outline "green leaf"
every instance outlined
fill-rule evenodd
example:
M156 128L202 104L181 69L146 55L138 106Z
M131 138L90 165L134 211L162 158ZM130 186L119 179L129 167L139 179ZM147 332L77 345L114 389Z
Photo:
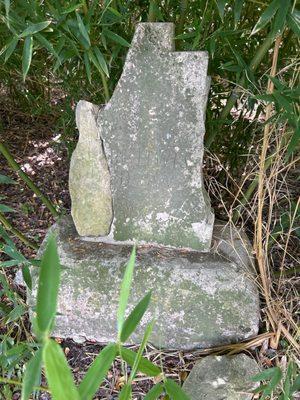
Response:
M22 386L22 391L21 400L28 400L33 390L33 387L39 383L41 373L42 359L42 349L39 349L29 361L26 365L26 367L23 379Z
M234 19L235 25L236 27L240 19L243 6L244 0L235 0L234 9Z
M25 314L26 310L22 304L19 304L15 306L7 316L6 323L7 324L14 321L18 320L20 318Z
M278 370L281 372L279 367L272 367L274 368L269 368L264 370L261 372L257 374L252 377L251 378L252 381L257 382L264 380L267 380L271 378L276 374Z
M59 59L59 57L58 53L57 53L52 45L42 34L38 33L35 36L39 43L45 48L53 55L58 59Z
M21 262L17 260L7 260L9 261L0 262L0 268L10 267L12 266L19 265Z
M282 33L283 29L285 28L287 15L291 5L291 0L279 0L279 7L274 21L273 32L274 36L277 36Z
M57 300L60 278L60 266L56 243L54 236L52 234L48 239L46 248L41 261L38 289L36 310L37 314L37 324L41 332L47 335L56 313Z
M265 11L263 12L258 21L254 27L251 33L251 35L255 34L256 33L263 28L268 24L275 14L279 7L279 0L273 0L269 5Z
M78 3L73 5L72 5L66 8L62 13L63 14L67 14L79 9L82 7L82 3Z
M30 290L32 290L32 281L30 271L28 265L24 265L22 269L22 274L24 281L29 289Z
M190 399L185 393L182 389L175 381L168 379L166 379L165 384L165 388L168 395L174 400L190 400Z
M136 254L136 247L134 246L128 263L126 267L124 275L121 286L120 294L118 311L117 315L118 333L118 338L120 338L125 318L125 313L128 301L130 290L135 262Z
M99 49L98 47L94 47L93 50L101 67L103 71L106 75L108 77L109 77L109 73L106 61L103 55Z
M223 21L225 10L225 8L227 0L215 0L218 10L220 16L222 20Z
M87 52L84 52L84 60L86 72L89 83L91 84L91 69L90 64L89 57Z
M146 358L142 357L139 362L137 369L139 371L150 377L154 376L158 376L161 372L161 369ZM137 355L137 353L131 350L124 347L122 347L121 350L121 356L123 360L127 362L130 366L133 366Z
M117 34L109 30L105 29L103 32L103 33L106 37L119 44L125 47L130 47L131 45L123 38Z
M48 339L45 344L43 350L43 359L45 366L45 370L48 383L51 391L52 399L55 400L80 400L79 394L75 386L72 374L67 362L66 358L60 346L53 339Z
M9 43L6 49L5 56L5 62L7 62L7 61L10 57L14 51L18 43L19 39L19 38L15 36ZM2 183L1 181L0 183Z
M102 382L108 371L111 365L117 354L117 349L116 344L108 344L95 359L89 368L85 376L79 386L79 393L82 400L88 400L92 399L98 388Z
M3 204L0 204L0 212L4 213L11 212L15 212L15 210L8 206Z
M82 35L87 42L88 42L89 46L91 45L89 35L87 30L78 12L76 12L77 21L79 30Z
M131 400L132 396L132 388L130 384L125 384L122 389L119 395L119 400Z
M5 11L6 19L9 20L10 3L10 0L6 0L4 1L5 5Z
M26 37L30 35L32 35L43 30L51 24L51 21L47 20L49 21L44 21L39 23L33 24L32 24L25 29L19 36L21 38Z
M17 184L17 182L7 176L0 174L0 184Z
M32 57L33 43L33 37L31 36L27 36L25 39L23 48L22 63L23 80L25 81L28 71L30 67Z
M299 145L300 141L300 124L298 121L298 125L295 130L293 134L291 139L290 140L287 151L287 157L288 157L296 150Z
M156 400L163 391L164 389L163 385L161 383L157 383L156 385L152 387L152 388L147 394L144 398L144 400Z
M149 305L151 298L151 292L149 292L137 305L128 317L124 323L121 334L121 342L125 342L134 331L141 320Z
M287 16L287 23L290 29L298 36L300 36L300 11L296 9L294 9L294 11Z

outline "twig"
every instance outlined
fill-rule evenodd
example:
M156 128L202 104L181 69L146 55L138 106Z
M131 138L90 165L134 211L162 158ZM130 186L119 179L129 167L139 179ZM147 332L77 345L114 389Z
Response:
M7 219L1 212L0 214L0 221L6 229L16 236L25 244L35 250L38 250L38 246L36 243L32 242L22 233L17 229L13 227L9 221Z

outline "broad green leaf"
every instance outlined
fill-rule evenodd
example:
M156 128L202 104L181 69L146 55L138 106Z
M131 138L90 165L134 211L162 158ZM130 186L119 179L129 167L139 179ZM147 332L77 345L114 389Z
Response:
M90 64L89 57L87 52L84 52L84 60L85 68L87 76L89 83L91 83L91 69Z
M268 368L252 377L251 378L252 381L257 382L264 380L267 380L271 378L275 375L278 374L278 371L282 372L281 371L279 367L275 367L271 368Z
M46 248L41 261L37 298L37 304L36 308L37 316L37 323L40 331L45 334L48 334L51 325L56 313L57 300L60 278L60 264L57 251L56 240L52 234L48 239Z
M125 313L128 301L130 290L135 262L136 254L136 247L134 246L128 263L125 270L124 276L122 281L119 300L119 304L117 316L118 332L118 338L120 338L125 318Z
M152 387L152 388L147 394L144 398L144 400L154 400L158 399L158 398L163 391L164 389L163 385L161 383L157 383L156 385Z
M90 44L91 46L89 35L87 30L83 22L81 17L77 11L76 13L77 21L79 30L82 35L88 43L90 47Z
M30 67L32 57L33 41L33 37L31 36L26 36L24 43L23 50L22 60L22 64L23 80L25 81L28 71Z
M130 43L129 43L123 38L117 34L109 30L105 29L103 32L103 33L106 37L119 44L125 47L130 47Z
M276 36L282 33L283 29L285 28L287 15L291 5L291 0L279 0L279 7L274 21L273 30L274 36Z
M24 281L29 289L31 290L32 288L32 281L30 271L28 265L24 265L22 269L22 274Z
M19 39L19 38L15 36L9 43L6 49L5 56L5 63L8 60L14 51L18 43Z
M150 377L154 376L158 376L161 372L161 369L146 358L142 357L139 362L137 369L139 371ZM135 360L137 355L137 353L131 350L124 347L122 347L121 350L121 356L123 360L127 362L130 366L133 366Z
M34 386L39 384L40 377L41 373L42 359L42 349L39 349L29 361L26 365L26 367L23 379L22 386L22 391L21 400L28 400L33 390Z
M223 21L225 10L225 8L227 0L215 0L218 10L220 16Z
M235 25L236 27L240 19L243 6L244 2L244 0L235 0L234 9L234 19Z
M109 77L109 73L106 61L103 55L99 49L98 47L94 47L93 50L102 69L105 74Z
M262 13L258 21L254 27L251 34L253 35L263 28L268 24L275 14L279 7L279 0L273 0L269 5L266 10Z
M39 23L33 24L32 24L25 29L19 36L20 38L30 36L28 35L32 35L43 30L51 24L51 21L47 20L49 21L44 21Z
M125 342L134 331L141 320L149 305L151 298L151 292L149 292L137 305L125 321L122 329L121 336L121 342Z
M107 373L111 365L117 354L117 348L116 344L110 344L105 347L95 359L89 368L85 376L80 384L78 389L80 396L82 400L88 400L92 399Z
M0 184L16 184L18 183L9 177L1 174L0 174Z
M131 400L132 396L132 388L130 384L125 384L122 389L119 395L118 399L121 400Z
M173 400L190 400L190 399L185 393L182 389L175 381L168 379L166 379L165 384L165 388L167 393L171 398Z
M11 212L15 212L15 210L8 206L3 204L0 204L0 212L4 213Z
M290 28L297 36L300 36L300 11L296 9L294 9L294 11L287 16L287 23Z
M48 339L45 344L43 350L43 359L45 366L45 370L48 383L51 391L52 399L55 400L80 400L79 394L74 383L73 377L65 356L61 348L58 343L51 339Z
M133 380L136 374L140 364L140 362L142 358L142 354L148 341L148 340L153 329L154 321L151 321L147 326L145 330L145 332L143 336L142 343L141 343L132 367L131 376L130 375L131 380Z

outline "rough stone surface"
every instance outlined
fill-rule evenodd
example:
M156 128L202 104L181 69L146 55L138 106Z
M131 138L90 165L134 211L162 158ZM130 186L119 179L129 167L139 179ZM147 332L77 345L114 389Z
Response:
M191 400L250 400L254 397L251 391L257 387L257 383L251 382L251 377L255 375L259 372L259 368L255 360L244 354L240 354L232 357L226 356L208 356L197 362L188 377L183 386L184 391L188 394Z
M207 75L208 56L206 52L174 52L174 25L170 23L143 23L138 25L126 59L124 70L112 97L108 104L100 110L97 121L110 169L114 211L114 218L111 235L118 241L133 240L195 249L209 252L211 242L214 218L210 206L210 202L203 185L202 170L204 124L209 82Z
M101 140L99 138L96 123L96 116L98 112L98 107L86 101L80 101L77 106L76 111L76 121L79 132L79 140L76 148L72 155L69 177L69 187L72 204L71 212L77 231L81 235L93 236L106 235L109 233L112 220L112 198L110 186L110 177L107 162L104 153Z
M259 308L258 293L246 260L243 264L237 265L230 260L230 250L227 256L228 260L214 253L205 253L154 246L139 246L137 252L137 261L134 273L134 280L130 302L131 308L151 289L153 290L152 303L137 332L132 337L132 343L140 342L146 323L155 316L156 322L150 341L157 347L182 349L205 348L227 343L236 342L258 334ZM71 337L76 340L95 340L102 343L116 339L116 318L120 285L124 272L124 267L130 255L131 246L119 244L83 241L76 234L72 220L68 216L50 229L56 234L60 258L63 266L58 306L58 313L54 335L61 337ZM36 277L34 277L34 290L29 296L29 305L34 306L36 293ZM216 245L222 235L223 228L218 226L214 241Z

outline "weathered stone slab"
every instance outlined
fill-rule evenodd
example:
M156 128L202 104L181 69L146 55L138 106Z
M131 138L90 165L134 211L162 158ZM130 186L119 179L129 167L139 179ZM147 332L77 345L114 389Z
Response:
M143 23L138 25L127 57L122 75L110 101L99 113L97 123L109 165L114 209L114 220L111 234L115 240L123 241L132 240L143 242L191 248L203 251L209 251L211 242L214 218L210 206L210 202L203 184L202 169L204 124L209 82L207 75L208 56L206 52L174 52L174 25L170 23Z
M77 231L80 235L95 236L103 236L109 233L112 220L112 199L110 185L110 177L107 162L104 153L101 140L99 138L96 123L96 116L99 110L97 106L85 101L80 101L77 106L76 111L76 121L79 132L79 140L71 159L69 178L69 187L72 204L71 212Z
M232 357L226 356L208 356L196 363L187 379L184 383L183 388L187 395L188 394L191 400L250 400L254 397L252 392L259 384L251 381L251 378L259 372L259 368L255 360L244 354L240 354Z
M153 292L151 307L142 322L141 327L132 337L133 344L140 342L147 321L155 317L156 323L150 340L156 347L182 349L205 348L227 343L236 342L258 334L259 308L258 291L245 262L243 267L215 254L153 246L139 246L137 250L137 261L134 273L134 280L130 302L132 308L151 288ZM61 337L71 337L76 340L95 340L102 343L116 339L116 318L120 285L124 272L124 267L130 255L131 246L112 243L88 242L79 238L70 217L62 220L51 229L57 236L58 250L63 268L58 305L58 313L54 335ZM29 305L35 305L36 287L29 296ZM34 277L34 288L37 283ZM218 229L218 237L222 229ZM216 238L214 242L222 240Z

